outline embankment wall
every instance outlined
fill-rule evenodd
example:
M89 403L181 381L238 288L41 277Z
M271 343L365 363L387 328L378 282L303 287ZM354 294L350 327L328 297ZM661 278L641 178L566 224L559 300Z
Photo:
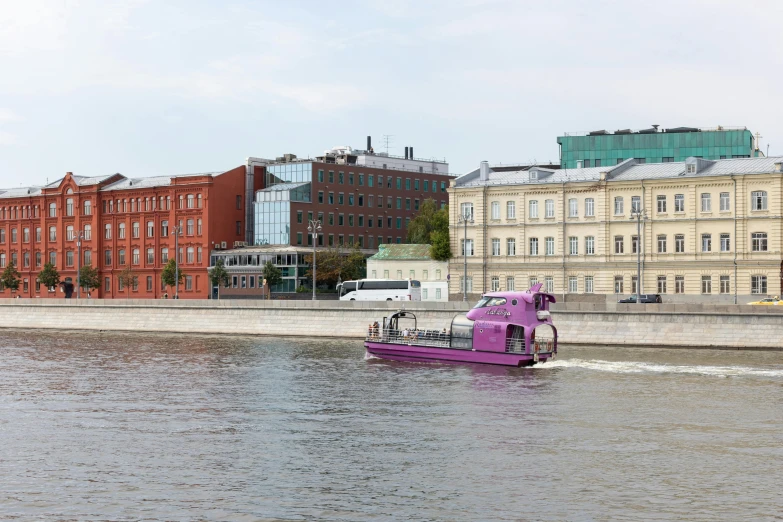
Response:
M221 301L83 300L55 300L0 299L0 328L30 329L131 331L152 332L362 338L370 323L399 308L401 303L382 303L321 301ZM734 305L711 306L694 304L636 305L586 303L553 304L552 315L562 343L569 344L756 349L783 349L783 307ZM415 312L420 328L447 328L456 313L467 310L467 305L461 302L423 302L405 304L406 309Z

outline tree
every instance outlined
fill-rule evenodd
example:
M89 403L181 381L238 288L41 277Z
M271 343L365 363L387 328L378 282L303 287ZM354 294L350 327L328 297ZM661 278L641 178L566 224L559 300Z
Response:
M131 266L128 266L120 272L118 276L118 280L122 286L126 287L127 297L129 297L130 289L137 284L137 276L133 274Z
M342 277L345 280L356 280L364 278L366 275L366 258L357 245L355 245L351 252L345 257L343 262Z
M98 269L88 264L80 268L80 276L79 285L88 291L98 289L100 286L100 278Z
M0 283L5 287L9 288L13 292L17 291L21 283L20 275L12 260L8 264L0 277Z
M441 261L447 261L452 257L452 253L450 249L450 238L447 231L438 230L431 233L431 240L430 255L434 260Z
M46 263L43 268L38 277L38 281L43 285L48 288L54 288L60 284L60 277L59 273L56 269L52 263Z
M280 269L274 265L271 261L267 261L263 267L262 272L264 278L269 288L282 282L282 273Z
M343 250L337 247L333 247L317 252L316 257L316 283L331 286L335 285L339 279L345 280L360 279L366 276L366 260L364 255L356 244L353 249L346 255ZM312 255L305 257L305 262L312 266ZM312 268L305 273L306 278L312 279Z
M435 229L435 217L438 211L436 202L432 199L425 199L422 203L414 219L408 224L407 243L412 244L429 244L431 232Z
M215 286L218 287L218 300L220 293L219 289L221 285L227 287L229 283L229 275L225 268L223 258L219 258L209 274L210 280L213 287Z
M164 284L169 287L174 287L177 282L181 284L183 282L185 275L181 268L179 269L178 278L178 282L175 278L175 276L177 265L176 259L172 257L168 261L161 273L161 279Z

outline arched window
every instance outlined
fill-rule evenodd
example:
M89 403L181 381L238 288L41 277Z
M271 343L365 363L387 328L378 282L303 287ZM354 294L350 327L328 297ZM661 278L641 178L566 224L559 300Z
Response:
M91 225L89 224L85 224L84 229L84 239L86 240L90 240L91 238Z

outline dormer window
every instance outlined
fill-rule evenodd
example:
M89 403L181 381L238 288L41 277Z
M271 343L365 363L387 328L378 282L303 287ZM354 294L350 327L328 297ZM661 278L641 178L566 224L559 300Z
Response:
M534 170L531 170L529 173L529 180L532 181L537 181L538 179L538 172Z
M686 164L686 172L689 173L696 173L696 163Z

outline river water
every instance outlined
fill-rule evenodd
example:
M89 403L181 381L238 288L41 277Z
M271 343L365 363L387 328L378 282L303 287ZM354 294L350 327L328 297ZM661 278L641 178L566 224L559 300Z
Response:
M0 519L95 520L553 520L783 520L783 352L625 349L562 347L559 360L531 369L391 362L366 358L360 341L90 333L51 334L0 330Z

